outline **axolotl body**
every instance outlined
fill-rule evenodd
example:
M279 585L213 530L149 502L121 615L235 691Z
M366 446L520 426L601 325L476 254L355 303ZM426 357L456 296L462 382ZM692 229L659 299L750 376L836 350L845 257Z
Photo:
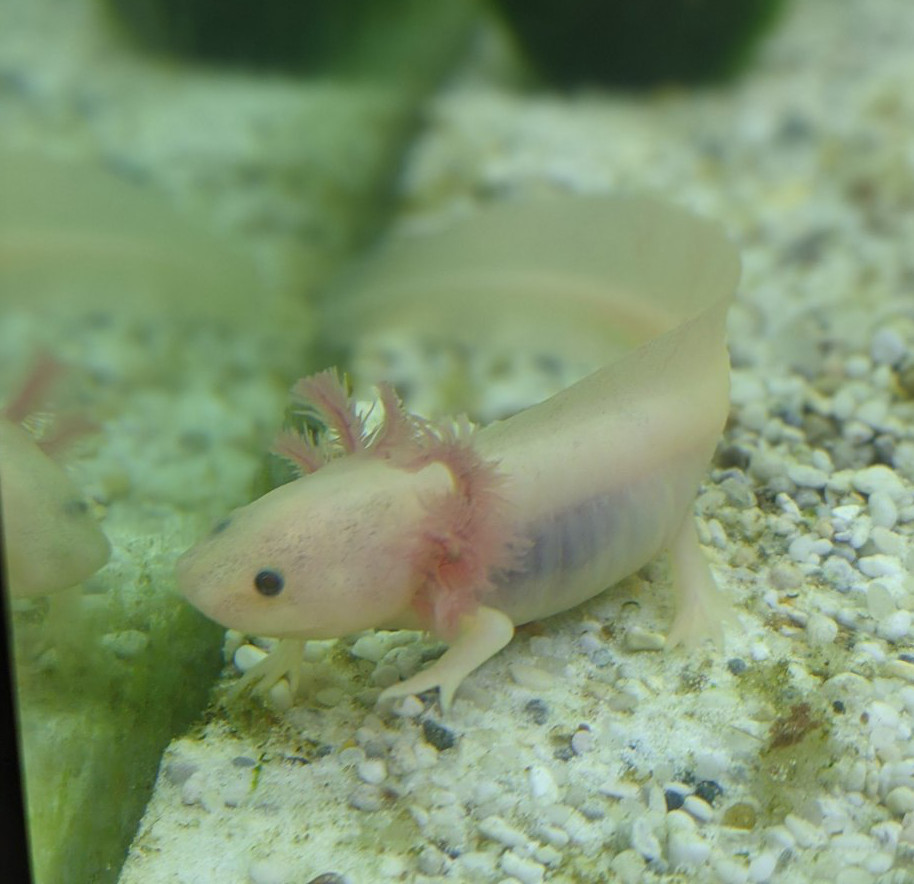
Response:
M86 424L76 418L60 419L53 433L37 440L23 425L38 408L62 366L47 356L38 361L19 393L0 413L0 509L5 563L11 595L22 598L48 595L74 586L98 571L109 559L110 546L83 495L53 456L86 430Z
M382 700L436 688L446 709L462 679L510 641L515 626L575 607L632 573L663 551L669 551L679 608L667 644L693 640L719 625L723 604L699 545L691 505L728 413L728 358L725 343L725 314L740 271L735 250L716 227L653 200L586 200L581 219L572 200L547 207L542 215L566 240L596 213L608 250L618 252L618 263L654 265L640 291L629 272L595 281L608 293L595 298L593 281L567 280L578 306L611 303L619 320L637 330L638 345L603 368L539 404L477 430L464 419L431 422L407 413L389 384L378 385L383 418L372 431L333 371L300 381L292 391L301 408L329 429L324 437L285 432L274 447L304 474L229 516L178 562L179 587L198 608L224 625L250 633L291 640L292 658L280 655L259 674L275 678L298 665L301 639L335 637L367 629L425 628L449 642L448 651L430 667L382 692ZM557 286L556 309L561 309L562 285Z

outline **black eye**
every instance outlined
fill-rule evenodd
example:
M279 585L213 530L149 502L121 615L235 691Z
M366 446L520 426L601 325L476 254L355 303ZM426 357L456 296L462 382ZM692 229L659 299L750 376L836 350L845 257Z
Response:
M271 597L279 594L284 589L284 581L282 575L275 571L266 569L259 572L254 579L254 584L258 592L265 596Z

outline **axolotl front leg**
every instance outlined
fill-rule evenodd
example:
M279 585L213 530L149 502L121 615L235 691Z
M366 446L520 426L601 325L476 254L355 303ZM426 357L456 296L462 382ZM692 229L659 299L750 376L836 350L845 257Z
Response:
M411 677L385 689L378 698L381 703L438 688L440 705L443 711L448 710L457 689L465 678L509 643L514 635L514 625L508 616L497 609L480 605L472 613L463 615L460 620L457 634L445 653L430 666Z

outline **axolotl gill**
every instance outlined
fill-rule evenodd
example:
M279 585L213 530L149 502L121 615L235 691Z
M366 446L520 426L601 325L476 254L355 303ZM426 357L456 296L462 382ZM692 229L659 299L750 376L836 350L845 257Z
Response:
M464 418L429 421L407 412L389 384L377 386L383 417L370 428L335 371L298 381L292 394L301 411L328 428L324 436L284 431L273 450L296 465L302 476L235 511L177 562L178 587L198 609L227 627L286 640L257 670L264 683L297 672L303 640L333 638L368 629L424 628L449 643L446 653L426 669L382 692L381 701L438 688L441 706L447 709L461 680L510 642L515 626L575 607L605 590L667 550L679 607L666 644L691 643L718 629L726 608L700 547L691 507L728 414L729 364L724 332L727 309L740 275L737 251L717 226L651 198L565 198L486 210L461 225L383 250L367 266L369 303L404 319L412 297L428 313L430 303L489 313L472 320L496 324L505 306L523 311L526 300L581 314L583 329L596 322L627 329L629 344L603 367L541 403L477 430ZM445 255L461 280L446 280L423 253ZM501 246L497 231L511 229L510 246ZM484 242L484 258L467 244ZM528 267L517 267L517 255L526 256Z

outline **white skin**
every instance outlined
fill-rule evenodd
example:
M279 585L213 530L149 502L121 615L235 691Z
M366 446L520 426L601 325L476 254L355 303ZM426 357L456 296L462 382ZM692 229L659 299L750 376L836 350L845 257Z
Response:
M440 446L420 463L396 457L396 447L356 450L236 511L230 520L180 559L178 584L188 599L210 617L237 630L293 640L337 636L370 628L424 627L448 639L451 648L429 668L383 692L382 700L436 688L446 709L462 679L511 640L514 626L571 608L603 591L666 550L671 556L679 609L667 643L691 642L718 628L724 608L698 543L690 506L725 422L728 406L728 359L725 344L725 313L738 277L737 253L715 228L652 201L587 201L581 224L599 223L610 245L600 251L596 281L570 280L571 309L615 316L635 340L629 352L563 392L508 419ZM458 268L471 264L473 235L464 228L453 239L451 253L435 239L425 258L403 262L401 255L372 268L380 280L407 272L402 291L422 288L409 274L429 277L445 253ZM497 276L496 292L481 293L478 308L505 300L499 286L524 291L550 280L570 261L579 273L580 255L522 280L484 266L476 292ZM530 222L535 230L551 225L554 239L573 241L576 204L571 201L552 204ZM475 471L480 487L494 480L497 497L478 496L451 531L440 521L449 499L472 497L464 480ZM270 682L295 665L299 646L289 645L257 674ZM434 606L439 599L459 601L449 617ZM491 243L491 218L481 224L480 242ZM605 286L603 303L593 301L600 284ZM432 598L432 610L417 601ZM639 266L647 268L639 288Z

